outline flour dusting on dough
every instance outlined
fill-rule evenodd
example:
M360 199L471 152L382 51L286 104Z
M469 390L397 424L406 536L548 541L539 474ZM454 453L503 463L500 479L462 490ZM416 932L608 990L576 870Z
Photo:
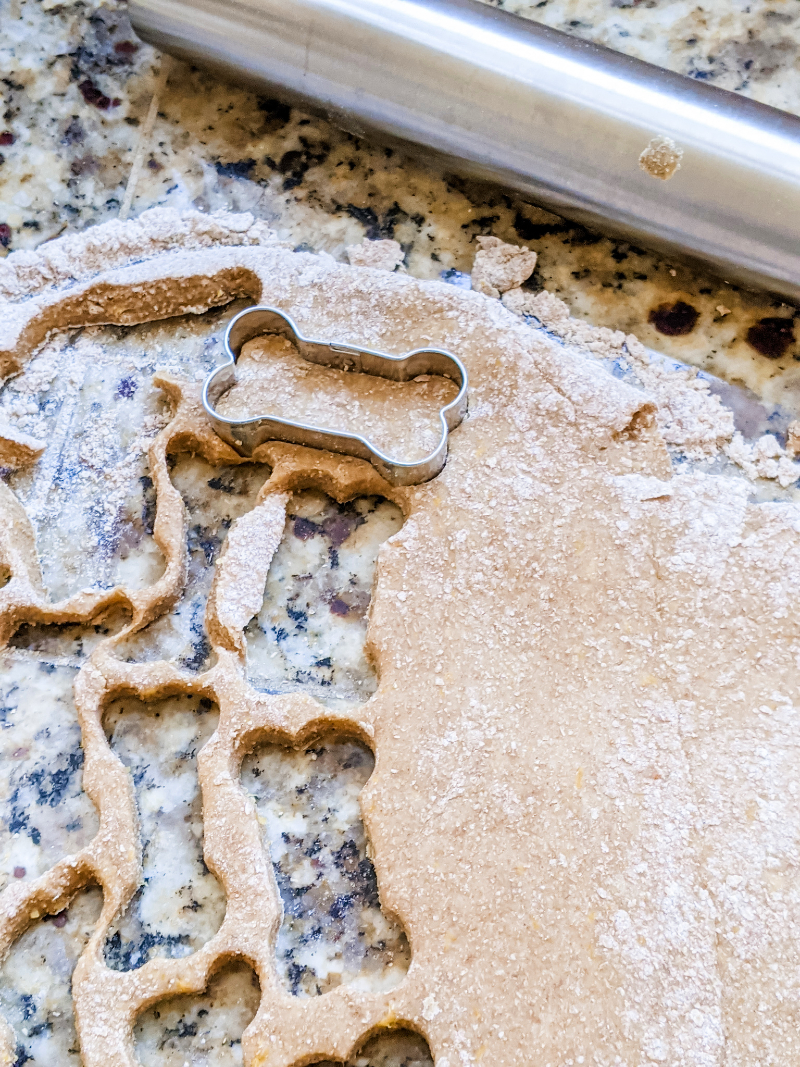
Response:
M245 960L261 978L259 1010L236 1033L245 1063L345 1062L395 1020L423 1037L438 1065L547 1063L704 1065L726 1062L796 1067L796 978L800 949L798 742L800 703L800 506L786 498L752 504L750 484L707 462L727 444L739 447L720 402L687 378L657 374L633 338L576 323L556 298L510 286L503 299L244 240L238 245L170 250L59 290L46 283L7 309L4 360L21 367L51 329L86 320L128 321L129 313L166 317L245 296L291 310L303 332L395 352L426 344L456 351L470 371L470 416L450 435L448 463L432 483L400 490L386 485L368 463L276 442L261 445L253 460L270 471L258 494L231 496L231 520L295 493L318 492L344 506L355 498L389 500L406 521L378 549L365 649L379 681L374 695L354 706L325 706L306 691L257 692L248 683L239 627L255 600L254 578L225 619L225 640L209 626L213 655L193 674L162 657L131 663L115 654L127 637L109 634L75 668L74 702L82 733L83 783L99 807L99 832L75 857L63 856L38 880L13 880L1 898L0 939L9 947L37 915L56 912L87 883L101 884L105 908L92 937L99 946L142 882L134 790L101 731L103 713L112 696L207 700L219 707L219 723L195 757L202 804L203 862L226 892L225 921L200 949L180 959L154 958L136 970L111 971L89 950L73 973L72 992L84 1067L133 1062L132 1022L175 995L212 998L216 971L226 960ZM375 877L363 896L407 936L411 965L400 983L345 983L302 1002L285 994L276 974L275 950L284 915L264 837L263 813L240 786L239 770L267 741L315 756L315 743L330 729L370 745L376 766L360 793L360 811ZM163 576L133 592L120 587L49 606L36 583L31 527L12 489L0 531L0 561L12 574L0 593L0 629L9 634L23 618L88 622L103 595L126 605L137 629L167 616L186 588L186 529L171 455L181 452L223 496L250 466L215 436L202 415L197 374L169 378L170 417L148 448ZM313 852L285 866L284 902L316 881ZM781 476L781 455L764 440L738 459ZM215 555L200 529L193 561L207 580ZM349 848L338 859L357 880L361 854ZM259 579L275 537L264 537L256 567ZM231 563L245 541L246 521L234 539ZM609 362L631 375L631 382L608 374ZM336 900L337 923L352 904Z

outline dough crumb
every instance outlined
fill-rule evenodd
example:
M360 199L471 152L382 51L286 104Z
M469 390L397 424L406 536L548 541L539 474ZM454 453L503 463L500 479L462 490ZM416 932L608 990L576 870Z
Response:
M498 298L507 291L518 287L529 278L535 268L537 260L537 253L527 248L509 244L493 236L478 236L477 241L479 249L475 257L472 273L472 289L490 297Z
M441 1011L433 995L430 995L423 1000L422 1014L424 1019L429 1022L442 1012Z
M735 463L753 480L760 478L776 480L782 488L787 488L800 478L800 464L792 461L773 434L764 434L755 442L747 443L738 431L725 449L726 455Z
M360 244L348 246L346 252L350 265L358 267L367 267L392 272L403 263L404 254L400 244L396 240L386 239L384 240L365 240Z
M661 180L669 180L680 167L684 151L669 137L660 136L652 138L639 157L639 167L650 175Z
M570 318L570 312L567 304L546 289L536 293L516 287L505 292L502 298L503 305L515 314L522 316L535 316L544 324L566 323Z

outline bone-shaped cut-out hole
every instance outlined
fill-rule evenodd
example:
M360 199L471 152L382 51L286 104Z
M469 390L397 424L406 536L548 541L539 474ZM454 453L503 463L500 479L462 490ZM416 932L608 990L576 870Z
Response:
M442 430L439 412L457 396L459 386L441 375L422 374L410 382L396 382L370 374L346 372L307 362L288 339L274 334L266 334L245 344L237 361L236 382L217 402L216 411L225 418L243 420L263 415L271 415L327 430L359 435L397 461L415 462L430 454L440 443Z
M113 750L129 769L136 796L143 853L144 883L106 939L105 962L116 971L136 969L153 957L183 957L201 947L220 929L226 903L220 885L204 864L202 809L197 773L197 753L217 727L219 711L208 699L185 695L147 703L132 697L121 698L108 705L103 720Z
M39 460L26 468L4 474L9 486L23 503L33 526L46 589L53 600L61 600L84 588L109 588L119 583L134 591L148 587L163 573L164 560L153 538L155 494L145 452L155 433L169 420L169 407L162 391L152 385L156 369L192 378L211 370L218 360L223 332L232 314L249 304L238 300L227 307L129 327L105 326L55 332L17 374L0 383L0 420L42 441L47 447Z
M35 463L7 475L8 484L24 505L34 531L45 587L53 600L62 600L81 590L109 588L119 584L135 590L147 587L163 573L163 559L153 538L150 511L152 487L146 452L149 440L166 421L168 410L163 396L144 375L129 366L132 354L128 346L113 344L115 330L93 328L78 334L63 331L50 339L20 372L0 389L0 415L8 415L11 425L41 440L46 449Z
M0 655L0 795L3 799L3 817L0 826L0 877L3 883L36 878L64 856L81 851L98 830L96 809L82 789L83 750L73 695L73 684L77 671L75 667L53 663L50 659L8 651Z
M125 639L115 650L118 656L132 662L171 659L184 670L199 671L210 665L211 647L205 628L206 603L213 579L214 566L233 521L253 509L259 491L270 474L270 468L262 464L214 467L198 456L179 454L173 461L171 479L183 498L188 514L187 544L189 559L187 582L182 597L172 610L141 631Z
M241 1037L257 1011L260 1000L260 988L256 975L250 967L241 961L235 961L225 966L212 977L206 991L199 995L180 996L159 1002L138 1017L134 1030L136 1056L142 1067L225 1067L242 1067Z
M241 780L244 791L254 799L285 912L276 945L276 965L282 981L293 995L306 997L322 994L343 984L375 993L393 988L402 980L410 963L410 945L400 925L382 911L374 867L369 857L358 798L375 765L371 751L359 742L328 737L301 751L271 744L260 747L243 761Z
M72 664L78 664L89 656L96 646L108 637L121 631L130 621L130 612L122 606L113 606L86 625L75 623L49 624L22 623L9 642L9 647L68 661Z
M45 917L27 929L13 946L0 971L0 1010L13 1030L15 1041L8 1063L33 1067L78 1067L81 1063L71 995L71 979L77 961L96 925L102 906L102 891L93 886L79 892L67 908L57 915Z
M379 546L402 527L403 515L396 505L380 497L360 497L341 505L319 491L309 490L295 494L288 503L284 535L269 568L262 610L245 628L248 679L255 688L273 693L302 689L329 706L344 707L361 703L376 691L377 677L364 652L369 604Z
M422 1036L410 1030L399 1029L377 1034L361 1046L346 1062L345 1067L433 1067L434 1063L428 1044ZM318 1061L312 1067L343 1067L331 1061Z

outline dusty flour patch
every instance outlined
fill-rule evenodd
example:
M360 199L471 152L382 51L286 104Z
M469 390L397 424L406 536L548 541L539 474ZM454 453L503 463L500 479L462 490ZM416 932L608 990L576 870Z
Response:
M0 440L0 450L16 448L20 462L2 465L16 468L7 481L24 505L35 529L46 585L55 599L69 595L83 584L113 585L120 566L141 548L154 567L158 561L147 521L141 518L149 485L147 451L155 435L166 425L169 415L158 393L142 381L148 355L119 355L97 340L103 335L95 327L72 339L64 333L54 335L19 374L0 384L0 424L9 427ZM21 463L25 455L39 462Z
M138 475L138 471L153 439L169 422L169 413L164 409L143 415L126 442L125 428L121 428L113 410L104 410L94 422L87 425L77 454L89 486L85 488L96 493L98 505L109 519L116 518L130 490L130 484ZM107 363L116 369L113 362L108 359L107 349L90 339L80 339L75 346L75 352L80 358L97 366Z
M213 366L225 326L236 307L132 327L96 326L53 332L18 372L0 382L0 467L5 468L4 480L23 505L32 522L45 583L52 597L59 600L83 588L108 588L121 583L133 589L145 586L158 575L164 563L153 537L156 498L146 451L169 415L164 395L152 382L156 371L201 378Z

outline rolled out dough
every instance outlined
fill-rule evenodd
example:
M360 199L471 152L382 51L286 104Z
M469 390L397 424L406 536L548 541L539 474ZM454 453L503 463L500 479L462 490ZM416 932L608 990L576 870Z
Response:
M0 266L4 326L0 364L15 369L56 326L137 322L202 309L242 296L288 310L305 333L400 352L420 346L442 346L460 355L470 374L470 415L450 437L449 463L435 481L410 489L392 489L365 463L278 443L262 446L256 459L273 467L257 508L232 528L206 616L218 660L208 672L190 679L166 661L130 665L114 656L115 636L99 644L78 675L76 693L85 753L84 783L101 816L96 840L37 881L7 888L0 899L0 936L6 949L38 913L56 910L84 884L101 884L105 909L72 980L85 1067L134 1064L130 1031L139 1012L164 996L202 990L220 960L243 956L257 968L262 1005L243 1038L245 1064L285 1067L347 1057L372 1032L406 1026L426 1037L438 1067L797 1066L800 935L798 768L800 512L794 503L750 504L745 481L671 465L648 395L611 377L577 347L560 344L482 294L281 248L240 218L215 220L162 214L93 232L91 255L73 239ZM273 946L281 907L262 853L256 815L237 786L240 761L262 736L300 744L331 723L373 748L377 766L360 799L384 909L402 923L414 954L408 974L395 989L376 995L342 987L310 1001L288 998L275 977ZM380 678L378 692L355 713L331 711L305 696L256 694L244 680L242 634L279 537L286 494L310 486L342 499L367 492L397 502L406 523L380 550L367 642ZM153 960L136 972L108 972L101 956L105 933L139 877L135 816L126 775L109 750L100 723L103 707L120 692L151 698L182 691L200 693L220 704L219 729L198 758L204 805L206 861L228 896L225 920L212 941L184 960ZM194 450L214 464L238 461L204 421L196 382L165 380L175 414L149 450L158 506L155 536L167 561L163 578L145 592L101 591L52 606L42 594L30 528L12 499L0 519L0 560L13 575L0 593L0 628L6 639L20 620L89 619L103 604L128 604L137 629L179 597L185 572L182 506L165 464L169 451Z

